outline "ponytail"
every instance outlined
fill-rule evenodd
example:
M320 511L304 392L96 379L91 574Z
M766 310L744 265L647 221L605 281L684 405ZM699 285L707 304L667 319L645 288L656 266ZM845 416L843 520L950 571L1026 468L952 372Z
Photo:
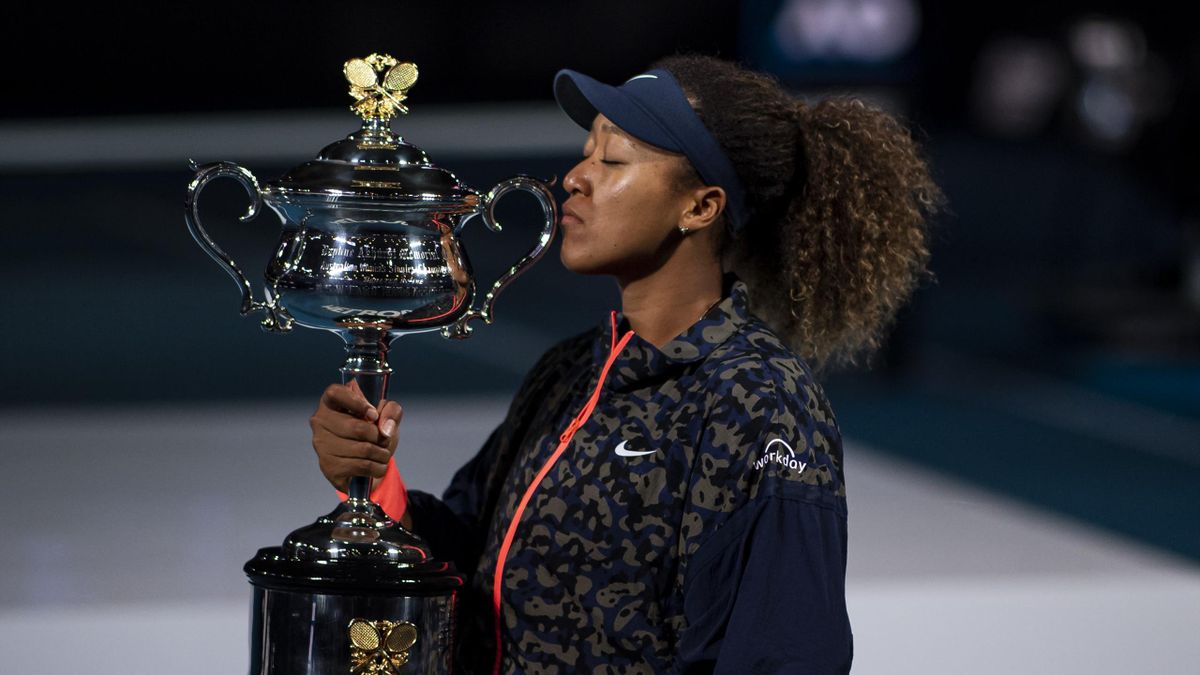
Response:
M747 191L747 200L753 215L739 237L720 236L717 250L725 269L734 271L748 286L754 312L815 369L856 364L878 350L896 314L928 272L928 221L946 202L908 130L896 117L855 97L834 96L811 105L790 97L773 78L709 56L672 56L653 65L670 71L685 89L698 114L732 160Z

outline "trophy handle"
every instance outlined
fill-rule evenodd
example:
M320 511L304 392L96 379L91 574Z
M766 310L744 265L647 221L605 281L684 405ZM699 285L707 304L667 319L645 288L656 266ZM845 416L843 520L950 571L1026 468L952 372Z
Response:
M198 166L193 160L189 160L189 167L197 173L188 187L185 216L190 233L199 246L228 273L238 286L242 296L240 312L243 316L251 312L261 310L268 314L262 321L264 329L280 332L291 331L293 321L286 311L271 298L264 302L254 301L250 283L233 259L209 236L201 223L198 206L199 194L209 181L222 177L233 178L243 185L251 199L251 203L246 213L239 218L242 223L257 216L262 206L262 200L257 180L249 170L230 162L217 162Z
M442 328L442 336L449 338L461 339L468 337L472 330L469 322L475 319L482 319L488 324L493 323L493 310L495 299L504 288L545 254L546 249L555 236L559 219L558 205L549 188L558 180L555 176L543 181L524 175L519 175L508 179L496 185L483 199L483 221L492 232L500 232L502 228L495 216L494 209L500 198L513 191L525 191L535 195L546 214L543 230L533 249L494 282L479 310L472 308L455 322Z

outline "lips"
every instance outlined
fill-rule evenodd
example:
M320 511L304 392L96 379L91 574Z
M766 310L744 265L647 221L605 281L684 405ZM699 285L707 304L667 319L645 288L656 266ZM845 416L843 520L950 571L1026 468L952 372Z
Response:
M564 224L572 223L573 224L581 223L582 220L575 211L564 204L562 211L562 215L561 222Z

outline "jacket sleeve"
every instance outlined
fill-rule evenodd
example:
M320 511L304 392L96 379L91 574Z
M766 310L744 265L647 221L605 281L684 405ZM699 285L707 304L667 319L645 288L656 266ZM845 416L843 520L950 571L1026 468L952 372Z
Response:
M849 672L853 653L853 639L845 604L846 515L830 506L783 494L766 497L740 510L698 550L690 566L684 589L684 610L688 625L679 642L680 673L725 673L831 675Z
M847 544L846 503L842 487L840 433L814 387L786 387L759 366L738 367L727 379L730 390L717 389L698 447L698 464L693 473L689 518L694 530L702 533L688 560L683 585L683 609L686 623L677 643L679 673L829 675L849 672L852 655L852 636L844 599Z

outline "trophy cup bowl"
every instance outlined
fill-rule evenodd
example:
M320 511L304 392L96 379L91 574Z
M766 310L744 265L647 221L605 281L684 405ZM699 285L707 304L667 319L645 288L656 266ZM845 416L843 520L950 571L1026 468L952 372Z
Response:
M492 324L496 295L541 257L557 231L558 209L547 181L516 175L481 195L429 160L425 152L393 133L390 124L417 78L417 67L383 54L348 60L342 67L363 126L347 137L326 146L315 158L262 186L250 171L229 161L190 166L196 173L187 190L185 218L193 238L236 282L242 294L241 313L263 312L262 327L271 332L287 332L298 326L332 331L344 339L347 355L341 370L343 383L355 380L372 406L386 399L391 371L386 359L389 346L400 335L438 330L446 338L468 338L476 318ZM281 675L329 673L448 673L452 665L455 599L465 580L449 563L436 561L426 543L388 516L370 497L370 477L362 476L350 480L347 499L326 515L288 535L281 546L263 548L244 567L253 587L251 675ZM250 283L233 259L214 242L201 223L198 198L205 185L220 177L241 182L252 202L242 221L254 218L266 203L282 220L281 236L265 268L263 300L255 300ZM475 308L476 286L469 259L458 238L465 224L478 215L492 232L502 231L493 209L500 198L514 190L532 193L544 211L545 221L536 245L493 283L480 306Z

